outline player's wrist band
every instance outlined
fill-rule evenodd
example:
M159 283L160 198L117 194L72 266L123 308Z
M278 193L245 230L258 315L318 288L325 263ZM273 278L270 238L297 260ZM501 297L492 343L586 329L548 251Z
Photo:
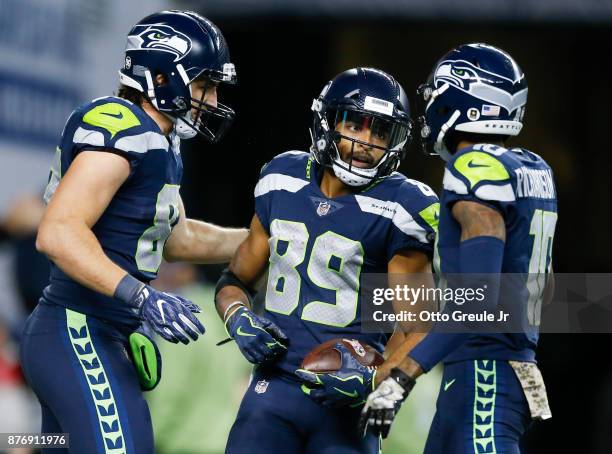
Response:
M400 369L396 367L391 369L389 377L398 383L406 392L406 397L411 391L416 384L416 380L408 375Z
M252 303L253 296L256 292L254 290L245 284L228 268L225 268L221 274L220 278L217 283L215 290L215 303L217 294L226 286L235 286L241 289L246 295L250 303Z
M123 302L137 306L139 304L134 304L134 300L139 291L143 288L145 284L140 281L129 274L126 274L121 280L117 286L114 293L114 297L118 299Z
M231 315L232 315L241 307L246 307L244 303L241 301L236 301L228 305L228 306L225 310L223 316L223 321L225 324ZM233 308L237 308L235 310L230 313L230 312Z

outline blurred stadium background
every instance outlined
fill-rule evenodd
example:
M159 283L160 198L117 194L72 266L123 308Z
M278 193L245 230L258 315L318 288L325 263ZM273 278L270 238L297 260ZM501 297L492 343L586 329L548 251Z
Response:
M238 72L239 85L220 94L238 113L237 119L227 139L215 148L199 140L183 143L185 177L182 192L189 215L224 225L247 226L253 211L252 193L260 167L273 156L289 149L308 149L311 102L326 82L342 70L356 66L375 66L393 74L411 96L441 54L462 42L485 41L509 51L526 72L530 91L525 127L517 143L542 155L554 168L558 186L560 218L555 241L554 262L556 272L609 272L612 191L609 160L612 89L608 69L612 31L612 0L234 0L181 1L161 0L97 0L0 0L0 432L38 430L38 409L20 377L17 352L21 322L35 304L46 279L47 263L34 250L34 235L43 208L40 201L50 163L66 117L79 103L115 92L126 33L134 22L154 11L168 8L191 9L205 14L223 30ZM168 289L180 289L205 308L203 316L208 332L202 341L185 348L164 343L164 381L149 395L160 454L221 453L250 371L233 345L214 346L225 334L212 309L211 289L218 267L165 266L157 286ZM609 335L548 335L542 336L538 357L548 387L554 419L533 426L525 440L525 453L567 452L612 453L612 369L609 352ZM434 409L440 374L434 371L408 400L386 446L386 453L420 453ZM422 156L415 146L400 170L439 189L442 175L442 161Z

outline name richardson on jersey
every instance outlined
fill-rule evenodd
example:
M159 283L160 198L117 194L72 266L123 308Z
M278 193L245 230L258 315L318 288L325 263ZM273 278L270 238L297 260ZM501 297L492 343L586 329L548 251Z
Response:
M530 169L523 167L521 167L515 170L517 177L517 198L523 198L530 197L534 198L553 199L556 197L554 184L551 169Z

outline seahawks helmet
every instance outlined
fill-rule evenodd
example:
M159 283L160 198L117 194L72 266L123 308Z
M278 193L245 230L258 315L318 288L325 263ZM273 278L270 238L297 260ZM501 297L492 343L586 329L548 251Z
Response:
M525 75L512 57L501 49L483 43L474 43L462 45L448 52L436 65L427 83L420 86L417 92L418 98L422 105L419 120L422 145L427 154L439 155L447 161L454 152L457 144L457 136L476 134L500 136L504 138L518 135L522 128L522 122L525 111L528 90Z
M312 143L311 154L314 160L320 164L332 168L335 175L344 183L351 186L362 186L389 175L396 170L405 153L411 135L411 125L409 103L404 91L398 82L391 76L382 71L371 68L353 68L338 75L324 87L319 97L314 100L312 106L314 117L311 132ZM373 162L366 168L354 165L353 157L357 146L366 149L378 149L385 152L377 162ZM347 122L357 128L369 130L369 139L360 140L342 133ZM342 160L338 146L343 139L351 142L351 153L347 161Z
M207 104L203 94L201 99L192 98L191 84L194 80L204 78L208 84L234 84L236 80L235 66L230 61L229 50L225 40L219 29L207 19L195 13L171 10L153 14L141 20L128 32L124 66L119 72L121 84L139 90L154 107L174 120L176 134L183 138L190 138L199 133L211 142L218 142L228 129L235 115L233 110L222 104L215 106ZM154 84L157 74L163 74L168 82L162 85ZM192 116L192 108L197 114Z

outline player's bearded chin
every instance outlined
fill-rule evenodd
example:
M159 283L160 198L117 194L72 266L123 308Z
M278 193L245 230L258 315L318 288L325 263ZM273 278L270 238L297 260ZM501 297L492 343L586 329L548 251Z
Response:
M361 144L355 142L342 139L339 148L342 160L353 167L369 169L374 167L376 163L374 156L369 152L365 150Z

